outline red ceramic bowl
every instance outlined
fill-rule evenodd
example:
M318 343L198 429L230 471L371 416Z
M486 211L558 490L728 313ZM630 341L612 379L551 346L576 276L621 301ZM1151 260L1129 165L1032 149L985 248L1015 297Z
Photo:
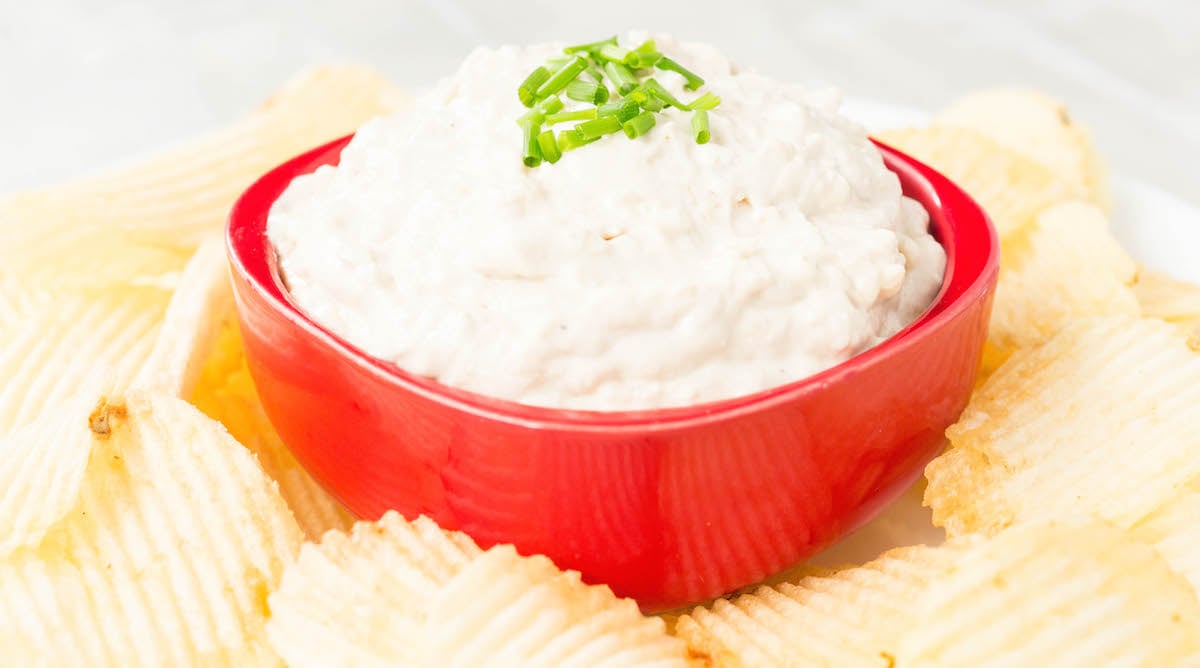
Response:
M303 465L354 513L372 520L392 508L411 518L425 513L444 527L465 531L483 546L513 542L522 553L541 553L653 611L699 602L756 581L807 558L864 523L912 483L942 444L943 432L966 405L981 355L998 268L998 241L983 211L960 189L929 168L883 146L885 163L898 175L906 194L924 204L949 257L945 283L937 301L922 318L885 343L815 376L748 396L684 408L630 412L583 412L531 407L450 388L372 357L313 322L289 300L264 232L269 208L294 177L337 162L347 137L299 156L265 175L235 204L227 231L234 287L249 367L270 420Z

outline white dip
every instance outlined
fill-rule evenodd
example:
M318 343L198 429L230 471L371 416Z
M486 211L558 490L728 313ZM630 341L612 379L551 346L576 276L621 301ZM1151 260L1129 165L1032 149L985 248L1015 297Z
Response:
M633 141L618 133L568 153L556 164L529 169L522 165L517 86L533 68L559 53L560 45L475 50L456 73L401 114L367 123L342 153L341 164L295 180L271 210L268 229L293 298L312 318L371 354L448 385L528 404L576 409L621 410L677 406L737 396L794 381L837 364L891 336L924 312L940 288L945 265L944 249L927 233L928 214L902 191L862 128L838 115L838 94L785 84L738 67L711 47L657 36L658 49L704 77L723 103L711 113L712 142L698 146L692 139L689 114L667 109L649 134ZM655 76L682 100L695 98L675 73L661 72ZM636 46L644 34L620 42Z

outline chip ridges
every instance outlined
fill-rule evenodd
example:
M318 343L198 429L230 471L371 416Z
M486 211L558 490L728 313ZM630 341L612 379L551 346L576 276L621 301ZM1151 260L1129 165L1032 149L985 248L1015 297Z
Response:
M1200 352L1190 347L1185 333L1160 320L1111 317L1080 321L1065 328L1042 346L1016 353L977 392L957 424L947 431L952 448L928 465L925 503L933 508L934 520L952 536L970 532L993 533L1020 521L1090 513L1126 529L1142 519L1200 474Z
M54 665L145 666L221 663L272 665L278 661L263 639L265 593L274 587L300 542L300 531L276 490L253 459L216 424L185 403L168 397L112 396L80 404L69 428L90 442L90 454L76 504L33 546L19 548L0 562L0 626L8 630L4 655L20 664L36 660ZM50 434L38 435L30 428L19 432L31 452ZM106 415L100 435L93 428L95 415Z

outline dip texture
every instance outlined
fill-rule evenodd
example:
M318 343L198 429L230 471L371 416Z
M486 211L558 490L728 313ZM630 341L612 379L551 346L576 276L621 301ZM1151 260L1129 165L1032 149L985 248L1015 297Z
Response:
M838 94L779 82L737 67L712 47L655 36L660 49L702 76L723 102L710 115L712 143L694 143L688 113L665 109L650 134L633 141L618 133L564 155L559 163L530 170L521 163L517 85L531 69L560 53L561 45L477 50L447 79L401 114L368 122L342 153L341 164L295 180L271 210L267 229L294 301L313 319L368 353L445 384L527 404L586 410L633 410L685 405L738 396L794 381L835 365L897 333L926 310L940 288L945 266L944 249L929 235L926 211L907 198L862 128L838 115ZM695 97L673 73L658 73L657 79L684 101ZM637 33L621 43L636 44L646 37Z

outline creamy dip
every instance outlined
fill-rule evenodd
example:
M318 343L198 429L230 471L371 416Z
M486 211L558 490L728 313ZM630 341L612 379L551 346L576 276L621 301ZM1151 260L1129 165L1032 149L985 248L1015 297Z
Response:
M862 128L838 115L838 94L779 82L734 65L713 47L656 36L659 49L702 76L723 102L711 113L712 143L694 143L687 113L668 108L648 135L631 141L620 132L566 154L556 165L523 166L516 86L532 68L561 53L561 45L478 49L448 78L404 112L367 123L342 153L341 164L295 180L270 211L268 229L293 299L310 317L369 353L444 384L528 404L575 409L622 410L677 406L737 396L794 381L842 362L892 336L923 313L941 287L945 253L928 232L928 215L907 197ZM661 72L657 79L682 100L695 98L674 73ZM638 44L646 35L632 35L621 44Z

